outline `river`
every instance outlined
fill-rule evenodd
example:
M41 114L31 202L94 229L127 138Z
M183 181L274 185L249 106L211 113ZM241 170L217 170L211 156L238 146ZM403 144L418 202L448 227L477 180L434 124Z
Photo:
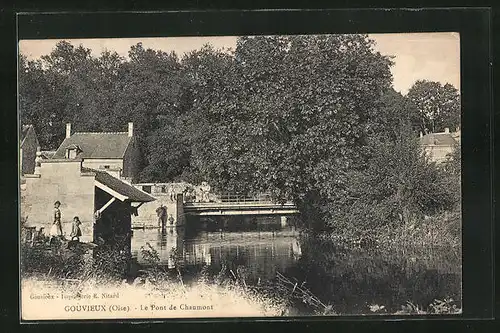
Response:
M342 314L370 314L374 305L383 306L383 310L393 314L409 301L425 310L434 299L452 298L461 307L461 256L450 249L436 248L412 249L390 252L380 250L355 248L349 249L328 245L318 245L302 239L293 224L285 223L279 218L252 218L242 222L241 218L221 220L194 220L185 227L168 229L164 231L156 229L134 229L131 241L132 260L135 271L148 266L141 250L148 244L157 251L160 265L170 268L179 266L186 280L196 280L203 268L214 276L225 266L227 270L235 272L243 267L246 273L245 282L251 284L273 280L278 272L306 287L325 304L331 304L336 312Z

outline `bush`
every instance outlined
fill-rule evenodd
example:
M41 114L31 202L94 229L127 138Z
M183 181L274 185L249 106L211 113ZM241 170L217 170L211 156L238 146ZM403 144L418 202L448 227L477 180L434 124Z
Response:
M33 246L23 243L21 246L21 274L24 276L36 275L41 276L50 276L60 278L74 278L79 277L83 269L85 258L84 259L85 252L79 250L66 252L61 249L60 244L55 244L50 248L46 247L45 244L40 244Z

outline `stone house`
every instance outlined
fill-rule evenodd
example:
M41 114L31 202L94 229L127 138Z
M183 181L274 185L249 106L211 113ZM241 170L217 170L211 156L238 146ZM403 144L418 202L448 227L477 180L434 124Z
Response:
M128 132L71 132L71 124L66 124L66 137L53 156L52 159L81 159L83 162L83 167L104 171L116 177L129 182L135 182L139 171L141 156L139 146L133 131L133 123L128 123Z
M441 163L447 159L448 155L452 153L455 148L460 145L460 131L458 128L455 132L451 133L447 127L444 132L425 134L427 135L420 135L420 143L424 149L425 152L432 162Z
M39 146L39 142L33 125L23 125L21 129L20 138L19 164L21 176L28 174L33 174L35 167L35 162L36 152Z
M131 223L131 215L138 214L138 209L143 203L154 201L155 198L106 172L85 167L85 160L80 158L46 159L39 158L37 162L35 173L31 175L26 175L25 203L20 214L26 220L25 226L29 228L43 229L43 233L48 234L53 221L54 201L60 201L61 207L63 232L68 236L70 234L73 217L78 216L81 222L82 237L80 241L87 242L95 241L100 238L106 241L117 235L126 235L130 233Z

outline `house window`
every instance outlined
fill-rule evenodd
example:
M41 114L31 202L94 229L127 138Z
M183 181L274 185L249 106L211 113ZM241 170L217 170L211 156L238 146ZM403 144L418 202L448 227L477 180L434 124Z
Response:
M68 149L68 153L67 157L70 159L72 159L76 158L77 154L77 149L75 148L71 149Z
M82 151L78 146L74 145L70 145L66 150L66 158L71 159L72 159L76 158L78 154L82 152Z
M104 169L109 169L110 167L110 165L104 165L104 167L103 165Z
M151 186L149 185L144 185L146 186L142 186L142 189L144 192L151 193Z
M162 186L161 188L161 192L164 193L166 193L166 186Z

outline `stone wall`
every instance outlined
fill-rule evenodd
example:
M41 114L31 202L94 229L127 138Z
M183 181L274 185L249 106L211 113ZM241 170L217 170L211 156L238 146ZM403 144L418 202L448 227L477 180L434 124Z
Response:
M164 205L167 209L166 226L169 227L181 226L185 224L185 221L183 207L183 198L182 194L177 194L172 201L169 193L157 193L153 195L156 199L156 201L142 204L138 210L138 216L132 216L132 226L136 227L155 228L159 227L158 218L156 210L160 205ZM171 226L169 222L170 214L175 219Z
M176 214L177 216L175 222L176 226L184 226L186 222L186 220L184 212L184 199L182 194L177 194L177 203Z
M170 226L168 219L171 213L174 219L173 226L181 226L185 224L183 205L184 198L182 194L190 184L184 183L145 183L143 184L133 184L133 186L144 191L146 191L156 198L156 201L143 204L138 211L138 216L132 216L132 226L137 227L154 228L158 227L158 219L156 210L160 205L164 205L167 209L167 226Z
M75 160L47 160L41 163L40 171L40 175L34 175L26 178L26 188L24 197L25 203L21 206L25 211L20 212L27 220L25 225L29 226L44 227L44 233L48 235L53 222L54 206L54 202L58 200L61 204L62 223L63 233L69 236L71 231L72 221L74 216L79 216L81 222L82 236L81 241L92 241L93 231L94 187L95 176L91 175L82 175L81 170L81 161Z

